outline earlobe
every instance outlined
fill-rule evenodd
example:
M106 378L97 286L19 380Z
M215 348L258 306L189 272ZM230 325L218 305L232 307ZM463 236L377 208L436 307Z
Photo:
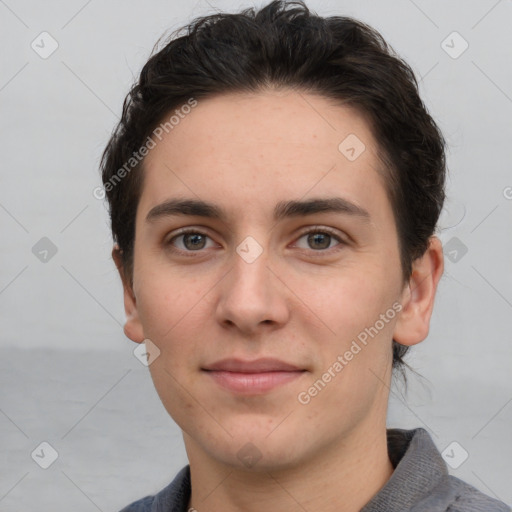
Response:
M431 316L433 309L436 290L444 268L444 259L441 241L433 235L429 242L429 246L424 255L413 262L412 274L408 284L404 289L401 300L402 310L396 323L393 338L398 343L408 346L416 344L424 340L428 335Z
M126 275L122 259L122 251L116 243L112 251L112 257L118 270L123 286L124 307L125 311L126 319L123 330L126 336L131 340L137 343L142 343L145 338L141 322L138 313L136 298L132 288Z

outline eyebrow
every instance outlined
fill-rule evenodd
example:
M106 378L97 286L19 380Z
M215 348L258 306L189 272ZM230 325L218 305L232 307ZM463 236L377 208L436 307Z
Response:
M363 208L341 197L333 197L331 198L322 198L303 201L292 200L278 202L274 209L274 220L278 221L286 218L306 216L318 213L339 213L359 218L364 222L371 223L371 218L369 212ZM220 220L226 223L227 219L227 214L222 208L212 203L194 199L169 199L151 209L146 216L146 222L152 222L158 219L175 216L196 216Z

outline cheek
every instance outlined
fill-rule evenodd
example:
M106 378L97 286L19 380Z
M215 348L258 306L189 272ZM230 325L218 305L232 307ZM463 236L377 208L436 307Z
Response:
M193 319L197 316L197 312L201 310L202 304L207 298L204 291L205 285L193 279L185 280L163 268L155 268L154 271L140 274L140 292L137 296L137 307L146 337L164 342L169 338L175 337L175 332L183 329L183 326L193 326L197 323Z
M179 367L175 367L170 364L170 359L166 351L149 366L150 373L156 390L163 405L168 413L181 428L186 432L190 427L191 418L195 418L201 411L197 404L187 390L193 389L190 383L186 379L186 375L180 374Z
M198 294L191 287L181 286L177 289L175 279L164 279L160 278L155 280L146 279L144 292L140 295L139 313L145 336L153 341L159 348L160 354L149 367L154 384L160 399L170 415L174 418L181 428L185 427L187 417L194 415L197 405L188 391L193 389L197 371L199 346L204 340L204 323L205 307L208 307L207 297L200 298L205 294Z
M308 319L313 313L317 316L314 322L315 329L319 324L330 333L330 338L340 341L356 334L362 329L374 324L381 314L391 307L393 299L392 287L385 282L383 271L379 267L368 265L363 268L341 268L324 276L316 276L306 279L297 279L294 290L308 311Z
M190 397L180 392L180 386L190 387L194 385L193 379L197 377L196 373L202 354L211 344L207 337L211 332L212 306L211 301L213 295L208 293L212 286L205 285L202 279L185 279L172 274L167 270L167 275L162 268L159 272L147 273L141 281L144 285L138 298L138 308L140 319L144 329L144 335L156 344L160 351L160 357L149 367L160 395L165 394L169 400L186 404Z

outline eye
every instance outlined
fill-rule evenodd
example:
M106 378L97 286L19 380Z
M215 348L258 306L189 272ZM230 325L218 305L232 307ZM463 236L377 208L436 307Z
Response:
M176 234L165 243L172 251L184 253L188 253L199 252L203 249L216 246L211 239L206 233L197 230L185 229ZM327 252L327 249L332 249L339 245L345 245L344 241L334 230L324 227L316 227L303 232L300 236L298 240L305 239L306 243L306 247L302 246L297 241L296 246L302 249L309 249L318 252ZM334 240L339 243L333 245ZM210 241L210 245L208 247L208 241Z
M199 250L207 248L207 240L211 238L205 233L195 230L184 230L170 239L166 244L172 248L170 249L185 252L198 252Z
M337 245L343 245L344 241L333 230L326 228L322 228L316 227L305 232L300 236L299 240L305 238L308 247L302 247L300 248L311 249L315 251L323 251L334 247L330 244L335 240L339 242Z

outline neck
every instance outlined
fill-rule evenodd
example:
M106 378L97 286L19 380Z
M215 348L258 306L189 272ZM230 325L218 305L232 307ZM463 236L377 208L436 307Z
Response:
M277 471L250 471L225 465L208 457L197 447L188 447L192 487L189 509L205 512L240 512L253 512L264 510L287 511L321 510L325 512L359 512L385 484L394 471L388 456L385 424L376 429L374 423L371 428L358 428L338 441L336 446L331 445L324 451L295 467Z

